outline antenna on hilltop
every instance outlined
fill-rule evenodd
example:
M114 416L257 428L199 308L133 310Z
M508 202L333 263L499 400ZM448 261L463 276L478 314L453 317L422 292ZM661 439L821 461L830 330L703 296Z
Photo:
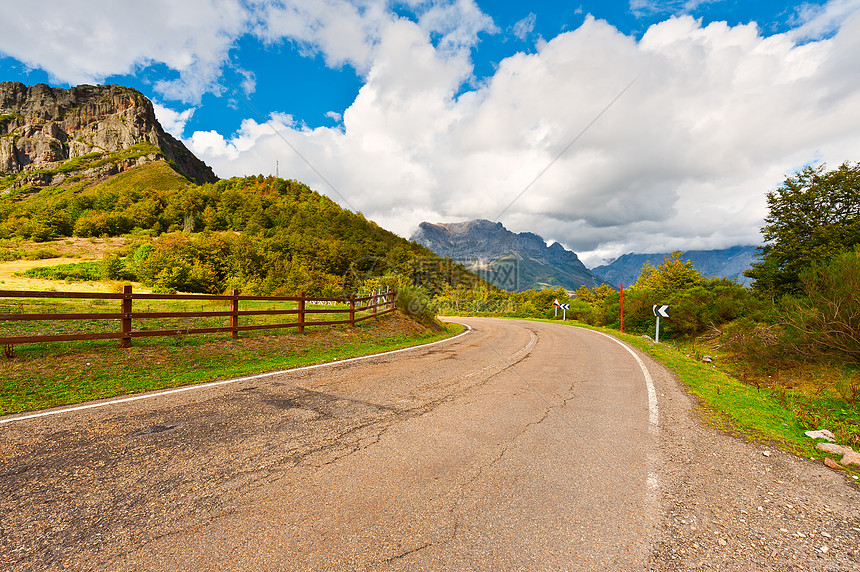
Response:
M276 170L275 177L278 178L279 178L279 163L276 159Z

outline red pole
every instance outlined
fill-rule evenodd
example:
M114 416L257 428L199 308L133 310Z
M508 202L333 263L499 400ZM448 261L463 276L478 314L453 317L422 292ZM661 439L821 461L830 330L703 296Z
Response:
M623 333L623 300L624 296L623 283L621 283L620 286L621 287L620 294L620 332Z

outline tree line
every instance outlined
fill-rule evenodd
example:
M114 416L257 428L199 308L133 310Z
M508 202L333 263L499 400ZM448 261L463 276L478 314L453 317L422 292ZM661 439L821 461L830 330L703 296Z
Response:
M842 359L860 366L860 164L845 163L830 171L825 166L809 167L787 178L777 189L767 193L768 214L761 231L765 244L759 248L760 259L744 274L754 280L751 289L727 278L703 277L680 252L672 253L656 266L646 262L636 282L623 290L624 328L626 332L653 335L654 323L652 305L669 304L671 318L661 322L661 336L691 340L701 336L721 338L723 345L753 361L815 360L826 358ZM621 325L621 293L605 284L593 288L581 287L572 295L560 288L510 294L491 290L482 285L447 287L434 299L435 307L444 312L494 313L519 317L554 318L553 299L571 305L566 316L589 324L619 329Z
M391 273L417 277L433 293L442 285L476 284L480 279L460 266L380 227L360 214L350 212L300 182L273 177L253 176L221 180L215 183L168 189L142 188L130 185L104 186L78 192L65 189L46 189L23 201L14 197L0 200L0 238L20 238L41 241L66 237L131 236L126 249L103 260L103 276L115 280L138 280L157 291L215 293L235 288L251 294L293 294L301 291L319 295L337 295L360 288L368 278Z

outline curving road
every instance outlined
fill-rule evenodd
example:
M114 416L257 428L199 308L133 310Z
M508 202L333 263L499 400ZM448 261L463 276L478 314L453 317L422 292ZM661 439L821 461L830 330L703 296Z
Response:
M287 373L38 418L0 418L0 567L5 570L76 569L127 570L390 570L646 569L659 516L660 452L655 394L649 395L647 369L631 350L603 334L556 324L462 318L474 331L446 343L371 359Z

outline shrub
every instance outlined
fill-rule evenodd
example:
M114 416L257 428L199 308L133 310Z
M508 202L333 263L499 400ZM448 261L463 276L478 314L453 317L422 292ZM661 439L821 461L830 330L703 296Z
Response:
M787 300L784 311L787 324L798 336L797 350L806 356L815 357L824 354L838 354L860 365L860 251L842 253L829 261L814 265L799 275L805 297Z

